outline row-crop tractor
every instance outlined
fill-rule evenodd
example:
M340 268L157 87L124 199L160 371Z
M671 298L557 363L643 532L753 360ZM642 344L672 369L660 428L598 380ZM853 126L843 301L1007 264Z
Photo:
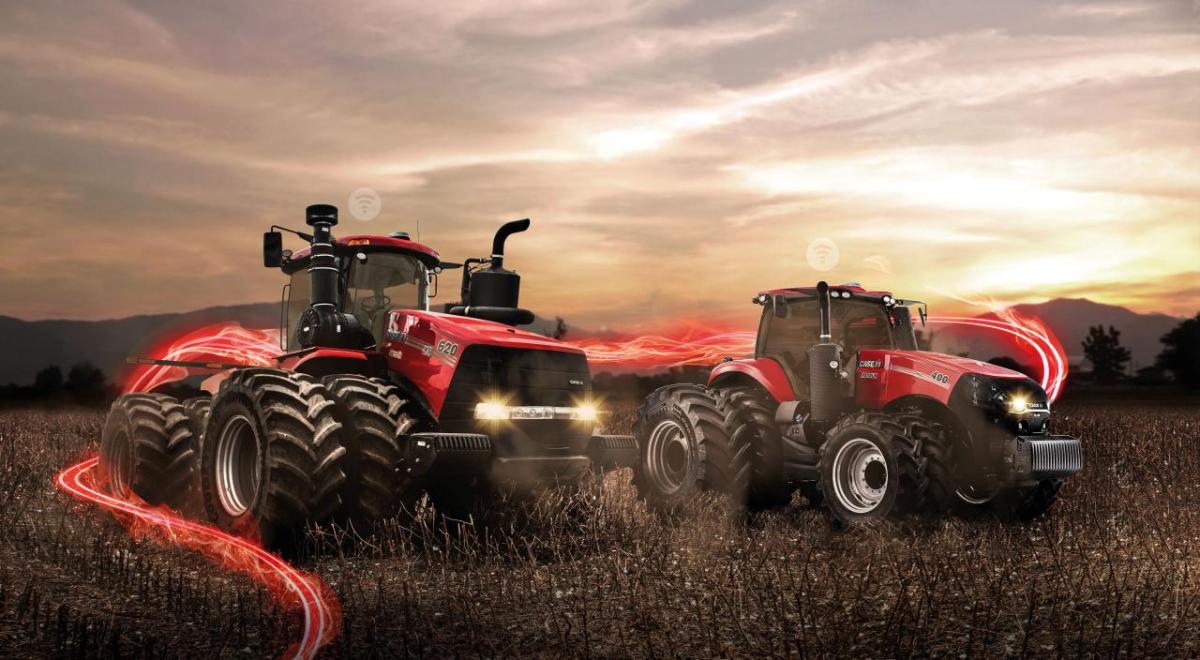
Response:
M983 362L918 349L910 310L916 308L924 324L926 313L923 303L895 298L889 292L867 291L855 283L832 287L822 281L815 286L764 291L753 300L763 308L753 359L727 359L712 369L707 385L676 384L653 391L638 411L635 428L640 458L634 474L639 495L657 510L674 510L702 489L724 492L753 510L785 505L799 489L811 506L824 507L835 522L843 526L870 524L894 512L938 511L991 512L1007 518L1028 519L1041 515L1055 503L1063 479L1082 469L1083 453L1079 439L1050 432L1050 403L1043 388L1021 373Z
M399 231L386 236L332 236L338 209L315 204L306 210L310 234L273 226L264 236L264 265L289 275L281 316L281 350L272 368L166 362L177 366L228 367L206 382L213 395L181 401L157 392L124 395L112 406L101 440L101 476L113 492L196 514L222 527L260 540L268 547L287 548L307 524L336 522L363 527L390 516L426 492L436 510L453 517L470 515L502 486L529 488L555 483L575 483L587 472L632 465L637 455L633 437L594 434L598 414L585 353L556 340L516 328L535 319L518 304L520 275L504 267L504 243L511 234L529 229L529 219L509 222L497 231L489 257L444 263L436 252ZM462 268L461 302L440 313L429 309L441 271ZM281 230L299 235L309 246L295 253L284 250Z

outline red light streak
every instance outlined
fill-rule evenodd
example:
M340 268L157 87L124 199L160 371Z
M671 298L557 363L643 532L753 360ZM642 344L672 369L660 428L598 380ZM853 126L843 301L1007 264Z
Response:
M627 334L603 338L584 338L564 343L585 351L592 365L642 370L693 365L712 365L727 356L742 357L753 353L755 333L715 325L680 320L675 326L640 335ZM978 329L1001 335L1019 351L1031 351L1039 371L1039 380L1052 402L1059 397L1068 374L1067 355L1055 335L1037 318L1018 314L1010 309L1002 309L985 316L971 317L929 317L928 323ZM275 366L274 356L279 352L277 330L247 329L233 322L200 328L167 343L149 357L188 361L220 361L259 366ZM124 391L148 391L163 383L185 377L189 370L179 367L144 366L134 369L124 380Z
M274 357L280 353L278 330L262 330L245 328L236 323L219 323L194 330L167 342L151 351L148 358L184 361L213 361L267 367L276 366ZM122 392L147 392L164 383L182 379L188 375L188 370L181 367L156 365L152 366L138 366L127 373L122 383Z
M933 323L986 329L1004 334L1017 339L1014 343L1017 347L1028 346L1036 353L1040 369L1039 383L1046 392L1050 402L1055 401L1060 395L1069 371L1067 356L1057 337L1036 318L1022 316L1009 312L1009 320L990 319L981 317L930 317L928 322Z
M161 542L180 545L199 552L210 560L232 570L244 573L264 586L278 599L299 608L303 617L303 633L301 639L286 651L285 658L312 658L339 633L341 619L340 606L332 590L317 576L302 573L278 557L242 538L231 535L216 528L182 518L170 511L112 497L98 490L95 485L95 469L100 459L91 458L65 469L57 475L56 482L60 489L83 501L97 504L116 513L134 535L151 537Z
M696 365L712 365L726 356L743 356L753 352L755 333L683 322L675 327L640 336L624 335L613 338L588 338L564 342L585 351L591 364L622 367L632 369L648 369Z
M627 368L635 370L674 367L688 365L713 365L726 356L741 357L752 355L756 333L683 323L676 328L640 336L624 336L608 339L591 338L565 342L586 352L592 364ZM1052 402L1060 395L1068 373L1067 354L1053 333L1038 319L1005 310L993 313L1000 318L976 317L929 317L928 323L976 328L1000 334L1020 350L1031 349L1036 356L1040 383Z

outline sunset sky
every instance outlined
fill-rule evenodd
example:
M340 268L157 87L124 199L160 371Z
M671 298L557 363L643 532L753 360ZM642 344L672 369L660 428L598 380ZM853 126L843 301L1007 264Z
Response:
M753 314L750 297L764 287L853 280L931 302L936 310L963 309L953 296L1018 302L1077 297L1185 316L1200 310L1200 2L731 2L727 1L287 2L4 2L0 9L0 314L28 318L104 318L278 299L281 276L261 267L260 235L271 223L302 226L304 205L327 201L343 207L342 234L411 230L449 259L483 255L501 221L529 216L534 228L510 240L509 263L523 274L523 306L588 327L620 327L675 318ZM362 186L379 191L383 214L368 223L349 217L346 197ZM837 267L819 273L805 256L818 237L837 245Z

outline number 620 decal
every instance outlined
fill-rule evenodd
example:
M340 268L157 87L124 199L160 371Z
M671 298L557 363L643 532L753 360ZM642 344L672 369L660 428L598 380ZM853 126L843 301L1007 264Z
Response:
M448 340L438 340L437 347L438 352L451 356L456 356L459 351L459 345Z

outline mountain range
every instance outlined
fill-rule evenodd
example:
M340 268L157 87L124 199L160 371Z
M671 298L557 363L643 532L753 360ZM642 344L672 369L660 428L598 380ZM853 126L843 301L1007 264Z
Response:
M30 384L38 370L53 364L65 368L86 360L100 368L111 378L124 366L126 357L144 352L165 338L166 332L226 321L236 321L247 327L265 328L278 326L280 304L272 302L209 308L183 313L143 315L119 319L90 321L62 320L28 321L0 315L0 383ZM1150 365L1161 349L1159 339L1182 320L1165 314L1141 314L1122 307L1102 304L1084 299L1056 299L1044 303L1015 306L1019 313L1039 317L1057 335L1075 365L1082 359L1081 343L1089 327L1099 324L1120 329L1122 343L1131 350L1134 367ZM981 360L1005 354L1005 344L987 338L941 330L934 333L935 349L968 354ZM538 317L528 329L548 334L556 322L550 317ZM593 334L583 329L571 327L569 337L578 338Z
M1032 316L1038 318L1056 335L1067 354L1070 365L1077 366L1084 361L1082 345L1089 328L1097 325L1112 326L1120 332L1120 341L1131 353L1130 367L1134 370L1152 365L1162 349L1160 338L1181 322L1180 318L1158 313L1138 313L1123 307L1103 304L1086 299L1062 299L1049 300L1044 303L1015 305L1011 309L1022 316ZM987 333L966 333L950 328L934 329L934 349L944 352L965 353L978 360L1007 355L1011 350L1001 336Z

